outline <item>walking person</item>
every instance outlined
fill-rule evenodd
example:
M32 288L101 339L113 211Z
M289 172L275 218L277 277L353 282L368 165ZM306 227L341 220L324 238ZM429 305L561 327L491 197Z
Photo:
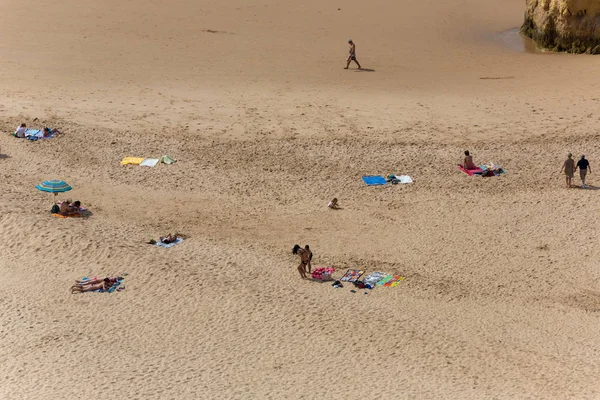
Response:
M591 167L588 161L585 157L585 155L581 155L580 160L577 162L575 170L579 167L581 182L582 180L582 188L585 189L586 187L585 181L587 173L592 173L591 168Z
M354 61L357 65L359 70L360 68L361 70L361 66L356 57L356 47L352 39L348 39L348 43L350 47L349 50L349 56L347 59L347 65L344 69L348 69L351 62L352 61Z
M564 171L566 178L566 182L567 188L571 188L572 183L572 179L574 175L575 169L575 163L572 157L572 153L569 153L568 156L567 160L565 160L561 169L561 173L562 172Z

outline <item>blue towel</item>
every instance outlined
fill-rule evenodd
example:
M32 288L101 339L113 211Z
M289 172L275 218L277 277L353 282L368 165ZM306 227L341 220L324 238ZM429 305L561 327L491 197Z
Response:
M180 237L178 237L176 241L172 243L167 244L163 243L159 240L160 241L157 241L156 245L161 247L168 248L172 247L182 242L184 239Z
M368 185L384 185L387 183L386 179L382 176L363 176L362 178L364 182Z
M33 129L28 129L25 131L25 135L28 136L41 136L41 130Z
M28 129L25 133L27 139L34 141L36 140L43 139L49 139L54 137L55 136L55 132L51 132L50 128L50 133L45 137L43 136L43 132L42 130Z

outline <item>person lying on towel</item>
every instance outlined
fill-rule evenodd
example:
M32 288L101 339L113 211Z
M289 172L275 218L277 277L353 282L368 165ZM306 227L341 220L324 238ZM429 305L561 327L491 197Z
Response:
M161 243L166 244L170 244L176 242L178 238L179 237L177 233L173 234L170 234L170 232L167 236L161 237L159 239ZM153 239L152 239L147 243L150 244L156 244L157 242Z
M85 210L81 205L81 201L76 201L71 203L71 200L65 200L59 204L59 214L60 214L64 216L79 216L81 212Z
M468 150L467 150L464 152L465 156L462 166L463 168L467 170L471 170L478 169L478 167L474 164L473 159Z
M76 281L76 284L71 287L71 293L92 291L99 290L106 291L114 285L118 283L118 281L124 279L121 277L107 277L103 279L96 279L84 281Z
M55 128L51 129L47 127L44 127L43 130L42 135L43 133L43 137L47 137L51 135L49 134L61 134L61 132L57 129Z

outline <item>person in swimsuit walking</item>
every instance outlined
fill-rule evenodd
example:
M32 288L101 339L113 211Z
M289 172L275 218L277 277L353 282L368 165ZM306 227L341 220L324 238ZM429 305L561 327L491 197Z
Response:
M298 270L302 278L305 279L307 278L306 271L307 273L307 266L309 274L311 270L311 265L312 253L310 250L308 244L303 250L297 243L293 248L292 253L297 254L300 258L300 263L298 267Z
M575 163L573 159L572 158L572 153L569 153L568 156L567 160L564 161L561 171L562 173L563 169L566 177L566 182L567 188L571 188L572 179L574 175L575 167Z
M349 56L347 59L347 65L344 69L348 69L351 62L352 61L354 61L357 65L359 70L360 68L361 70L361 66L359 63L356 58L356 47L351 38L350 40L349 38L348 43L350 47L349 50Z

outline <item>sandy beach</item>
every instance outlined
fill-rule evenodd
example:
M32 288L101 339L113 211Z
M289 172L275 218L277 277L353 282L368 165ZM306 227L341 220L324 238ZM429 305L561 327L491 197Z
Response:
M77 1L47 2L25 0L0 3L0 175L3 185L0 198L0 399L7 399L337 399L600 399L600 201L600 133L599 56L542 53L517 35L525 7L523 0L321 2L313 0L289 4L272 1ZM311 245L314 266L335 267L337 279L350 267L406 277L398 286L363 290L300 279L292 245ZM58 218L51 216L52 196L35 188L47 179L65 179L74 189L58 197L79 200L92 212L89 218ZM560 168L568 152L590 159L589 189L567 188ZM125 290L111 293L69 293L76 278L125 274ZM488 178L466 176L456 168L467 148L478 163L495 162L505 167L507 174ZM49 140L29 141L10 135L21 122L32 128L55 127L65 133ZM413 185L366 186L362 175L410 174ZM177 162L152 168L119 164L123 156L155 157L171 155ZM182 244L166 249L144 243L172 231L186 235ZM364 70L343 69L351 37ZM342 211L326 208L333 196L339 199Z

